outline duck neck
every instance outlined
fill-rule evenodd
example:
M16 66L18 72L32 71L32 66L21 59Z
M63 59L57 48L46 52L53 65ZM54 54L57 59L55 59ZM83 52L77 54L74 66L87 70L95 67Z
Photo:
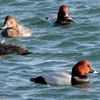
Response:
M72 85L81 84L89 82L89 78L85 75L81 75L83 76L72 76L71 81L72 79Z

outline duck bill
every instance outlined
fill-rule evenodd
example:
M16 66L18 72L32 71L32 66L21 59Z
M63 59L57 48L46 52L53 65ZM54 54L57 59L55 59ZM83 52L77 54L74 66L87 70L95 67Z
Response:
M66 13L64 13L64 18L66 18L70 16Z
M74 20L70 17L69 16L67 13L64 13L64 18L66 18L70 21L75 22L75 20Z
M3 30L8 28L8 25L6 24L1 28L0 29L1 30Z
M70 17L68 17L69 20L73 22L75 22L75 20Z
M92 69L88 72L91 73L98 74L100 73Z

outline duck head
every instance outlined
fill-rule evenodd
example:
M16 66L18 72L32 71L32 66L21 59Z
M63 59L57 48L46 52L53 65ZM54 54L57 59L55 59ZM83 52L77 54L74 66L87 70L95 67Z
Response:
M15 29L15 31L18 27L18 23L15 17L9 15L7 16L6 16L3 27L1 28L2 30L7 29Z
M78 62L72 69L72 76L81 76L85 75L89 73L94 73L98 74L100 73L92 69L91 65L90 64L87 60L82 60Z
M76 22L68 15L70 15L69 12L68 7L65 5L61 5L63 6L60 6L57 16L57 21L66 22Z
M89 82L89 79L86 75L86 74L91 73L99 74L100 73L92 69L91 65L90 64L87 60L82 60L78 62L72 69L72 84L79 84Z

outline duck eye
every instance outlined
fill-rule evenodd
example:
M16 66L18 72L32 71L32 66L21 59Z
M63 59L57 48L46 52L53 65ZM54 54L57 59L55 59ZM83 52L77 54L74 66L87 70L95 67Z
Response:
M88 69L90 67L88 64Z
M91 69L90 65L86 66L91 70Z

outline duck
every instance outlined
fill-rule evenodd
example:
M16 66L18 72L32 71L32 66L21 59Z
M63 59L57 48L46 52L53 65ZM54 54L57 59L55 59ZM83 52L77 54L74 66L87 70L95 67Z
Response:
M40 84L53 85L75 85L87 83L91 80L86 75L86 74L91 73L99 74L100 73L96 71L92 69L92 68L89 61L87 60L81 60L75 64L72 69L72 71L57 71L41 75L34 78L30 78L30 81L36 83Z
M67 24L71 22L75 22L75 20L70 17L70 12L69 14L68 6L64 5L61 5L58 12L57 17L52 17L46 16L45 19L48 20L48 21L53 23L54 24Z
M11 43L3 42L1 42L0 45L0 56L11 54L25 55L30 54L32 53L28 51L28 49L22 46Z
M2 36L6 37L10 37L15 38L23 36L31 36L32 34L31 30L27 27L23 25L18 24L17 20L14 16L10 15L6 16L5 19L4 24L2 28L0 28L0 30L2 30L2 32L1 32Z

